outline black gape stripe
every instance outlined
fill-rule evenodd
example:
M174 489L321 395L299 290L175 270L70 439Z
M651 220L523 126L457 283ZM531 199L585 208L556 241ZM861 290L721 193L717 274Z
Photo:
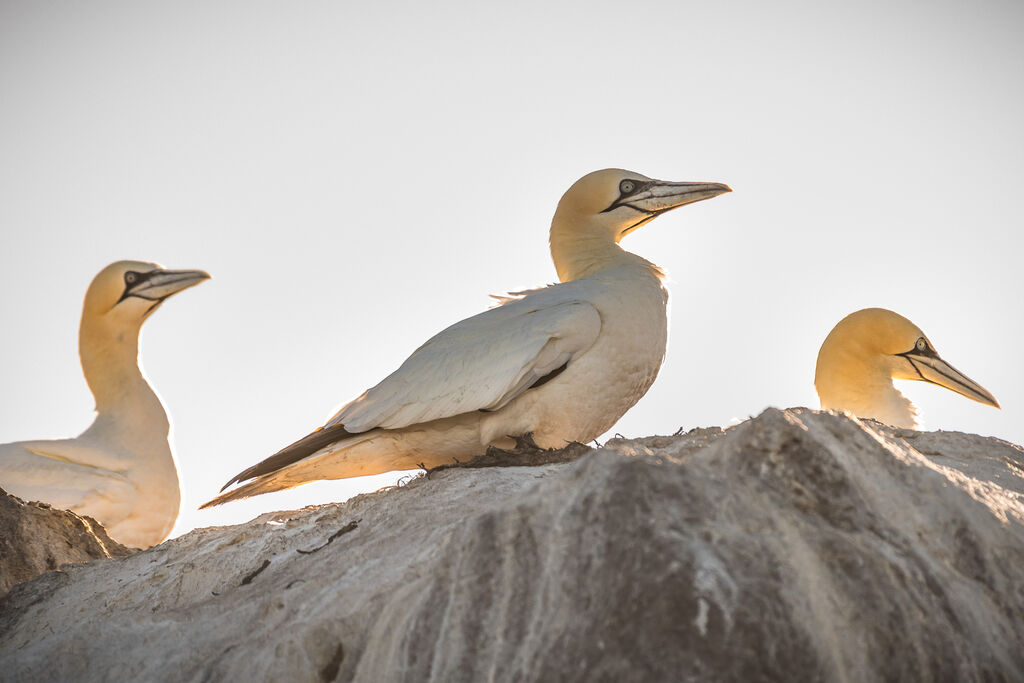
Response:
M654 181L641 182L643 181L632 181L634 184L634 188L631 192L625 193L620 192L619 197L607 208L600 213L606 213L612 211L621 206L625 206L637 211L650 214L653 213L624 202L627 197L635 195L651 186Z
M130 296L133 296L132 290L144 283L150 278L151 273L141 273L137 271L127 271L123 276L125 287L123 293L115 305L120 303Z
M642 213L649 215L655 215L659 212L641 208L627 202L619 204L619 206L627 207L636 211Z
M637 228L649 222L658 216L671 210L677 207L666 207L666 208L653 211L641 209L629 204L623 204L623 206L627 206L640 212L646 214L646 216L636 223L633 224L626 228L620 233L620 237L625 235Z
M919 376L920 380L930 383L936 384L936 383L928 379L923 375L918 367L910 357L909 357L909 352L906 354L896 354L905 358L911 365L915 371Z
M134 293L138 288L150 280L152 276L163 271L159 269L143 273L136 271L127 271L124 276L125 288L121 296L115 306L131 296L142 299L155 302L147 311L148 313L170 296L169 294L161 297L146 296L145 294Z
M917 340L913 349L898 355L913 354L933 358L939 358L938 354L931 346L923 336Z
M953 383L963 388L972 394L977 394L976 390L956 377L948 374L937 368L928 366L933 370ZM944 386L936 382L925 377L909 355L911 352L896 354L905 358L912 366L919 376L921 380L939 386ZM933 350L931 356L938 358Z

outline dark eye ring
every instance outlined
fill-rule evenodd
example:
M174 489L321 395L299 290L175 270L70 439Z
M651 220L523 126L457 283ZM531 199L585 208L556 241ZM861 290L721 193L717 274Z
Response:
M622 180L619 185L620 193L624 195L629 194L635 191L636 187L635 181L627 180Z
M130 271L125 274L125 279L126 283L131 284L135 282L137 277L136 273Z
M927 343L924 338L919 338L916 343L916 346L919 351L926 351L928 347Z

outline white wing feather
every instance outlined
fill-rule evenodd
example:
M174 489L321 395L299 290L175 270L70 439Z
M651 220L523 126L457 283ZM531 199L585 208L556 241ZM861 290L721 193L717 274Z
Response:
M342 409L328 421L328 425L342 424L350 432L360 432L376 427L394 429L477 410L495 410L505 405L541 378L556 370L590 347L598 337L601 327L601 317L593 305L570 295L573 289L555 286L511 301L450 326L429 340L412 354L399 369Z
M74 510L78 514L92 516L110 526L124 519L132 513L137 497L137 491L127 478L116 472L82 464L83 450L90 450L91 460L103 454L78 441L69 439L65 440L21 442L0 445L0 487L24 500L46 502L57 508Z

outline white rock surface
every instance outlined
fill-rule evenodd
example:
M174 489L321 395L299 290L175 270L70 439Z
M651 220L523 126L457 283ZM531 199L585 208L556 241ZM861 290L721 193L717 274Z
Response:
M803 409L773 410L725 432L711 429L680 436L613 441L574 462L533 467L446 470L398 489L357 498L346 503L266 516L237 527L202 529L130 557L77 566L16 586L0 605L0 660L5 681L211 680L514 681L788 680L869 681L1022 680L1024 663L1024 450L999 440L954 433L916 433Z

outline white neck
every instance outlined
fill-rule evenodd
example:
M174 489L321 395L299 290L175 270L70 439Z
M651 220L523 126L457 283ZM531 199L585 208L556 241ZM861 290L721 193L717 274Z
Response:
M169 424L164 408L141 372L138 363L138 341L141 323L134 326L116 325L97 317L83 315L79 338L79 349L84 375L96 402L97 417L89 432L106 440L114 442L135 454L169 454L167 439Z
M572 219L565 219L556 213L550 232L550 251L560 281L566 282L590 276L610 268L624 266L638 266L649 270L660 278L664 275L657 266L637 255L625 250L608 234L579 227Z
M912 403L894 387L889 369L880 365L853 362L847 357L841 368L819 368L815 382L820 399L822 409L846 410L862 418L871 418L893 426L912 429L916 427L916 410Z

